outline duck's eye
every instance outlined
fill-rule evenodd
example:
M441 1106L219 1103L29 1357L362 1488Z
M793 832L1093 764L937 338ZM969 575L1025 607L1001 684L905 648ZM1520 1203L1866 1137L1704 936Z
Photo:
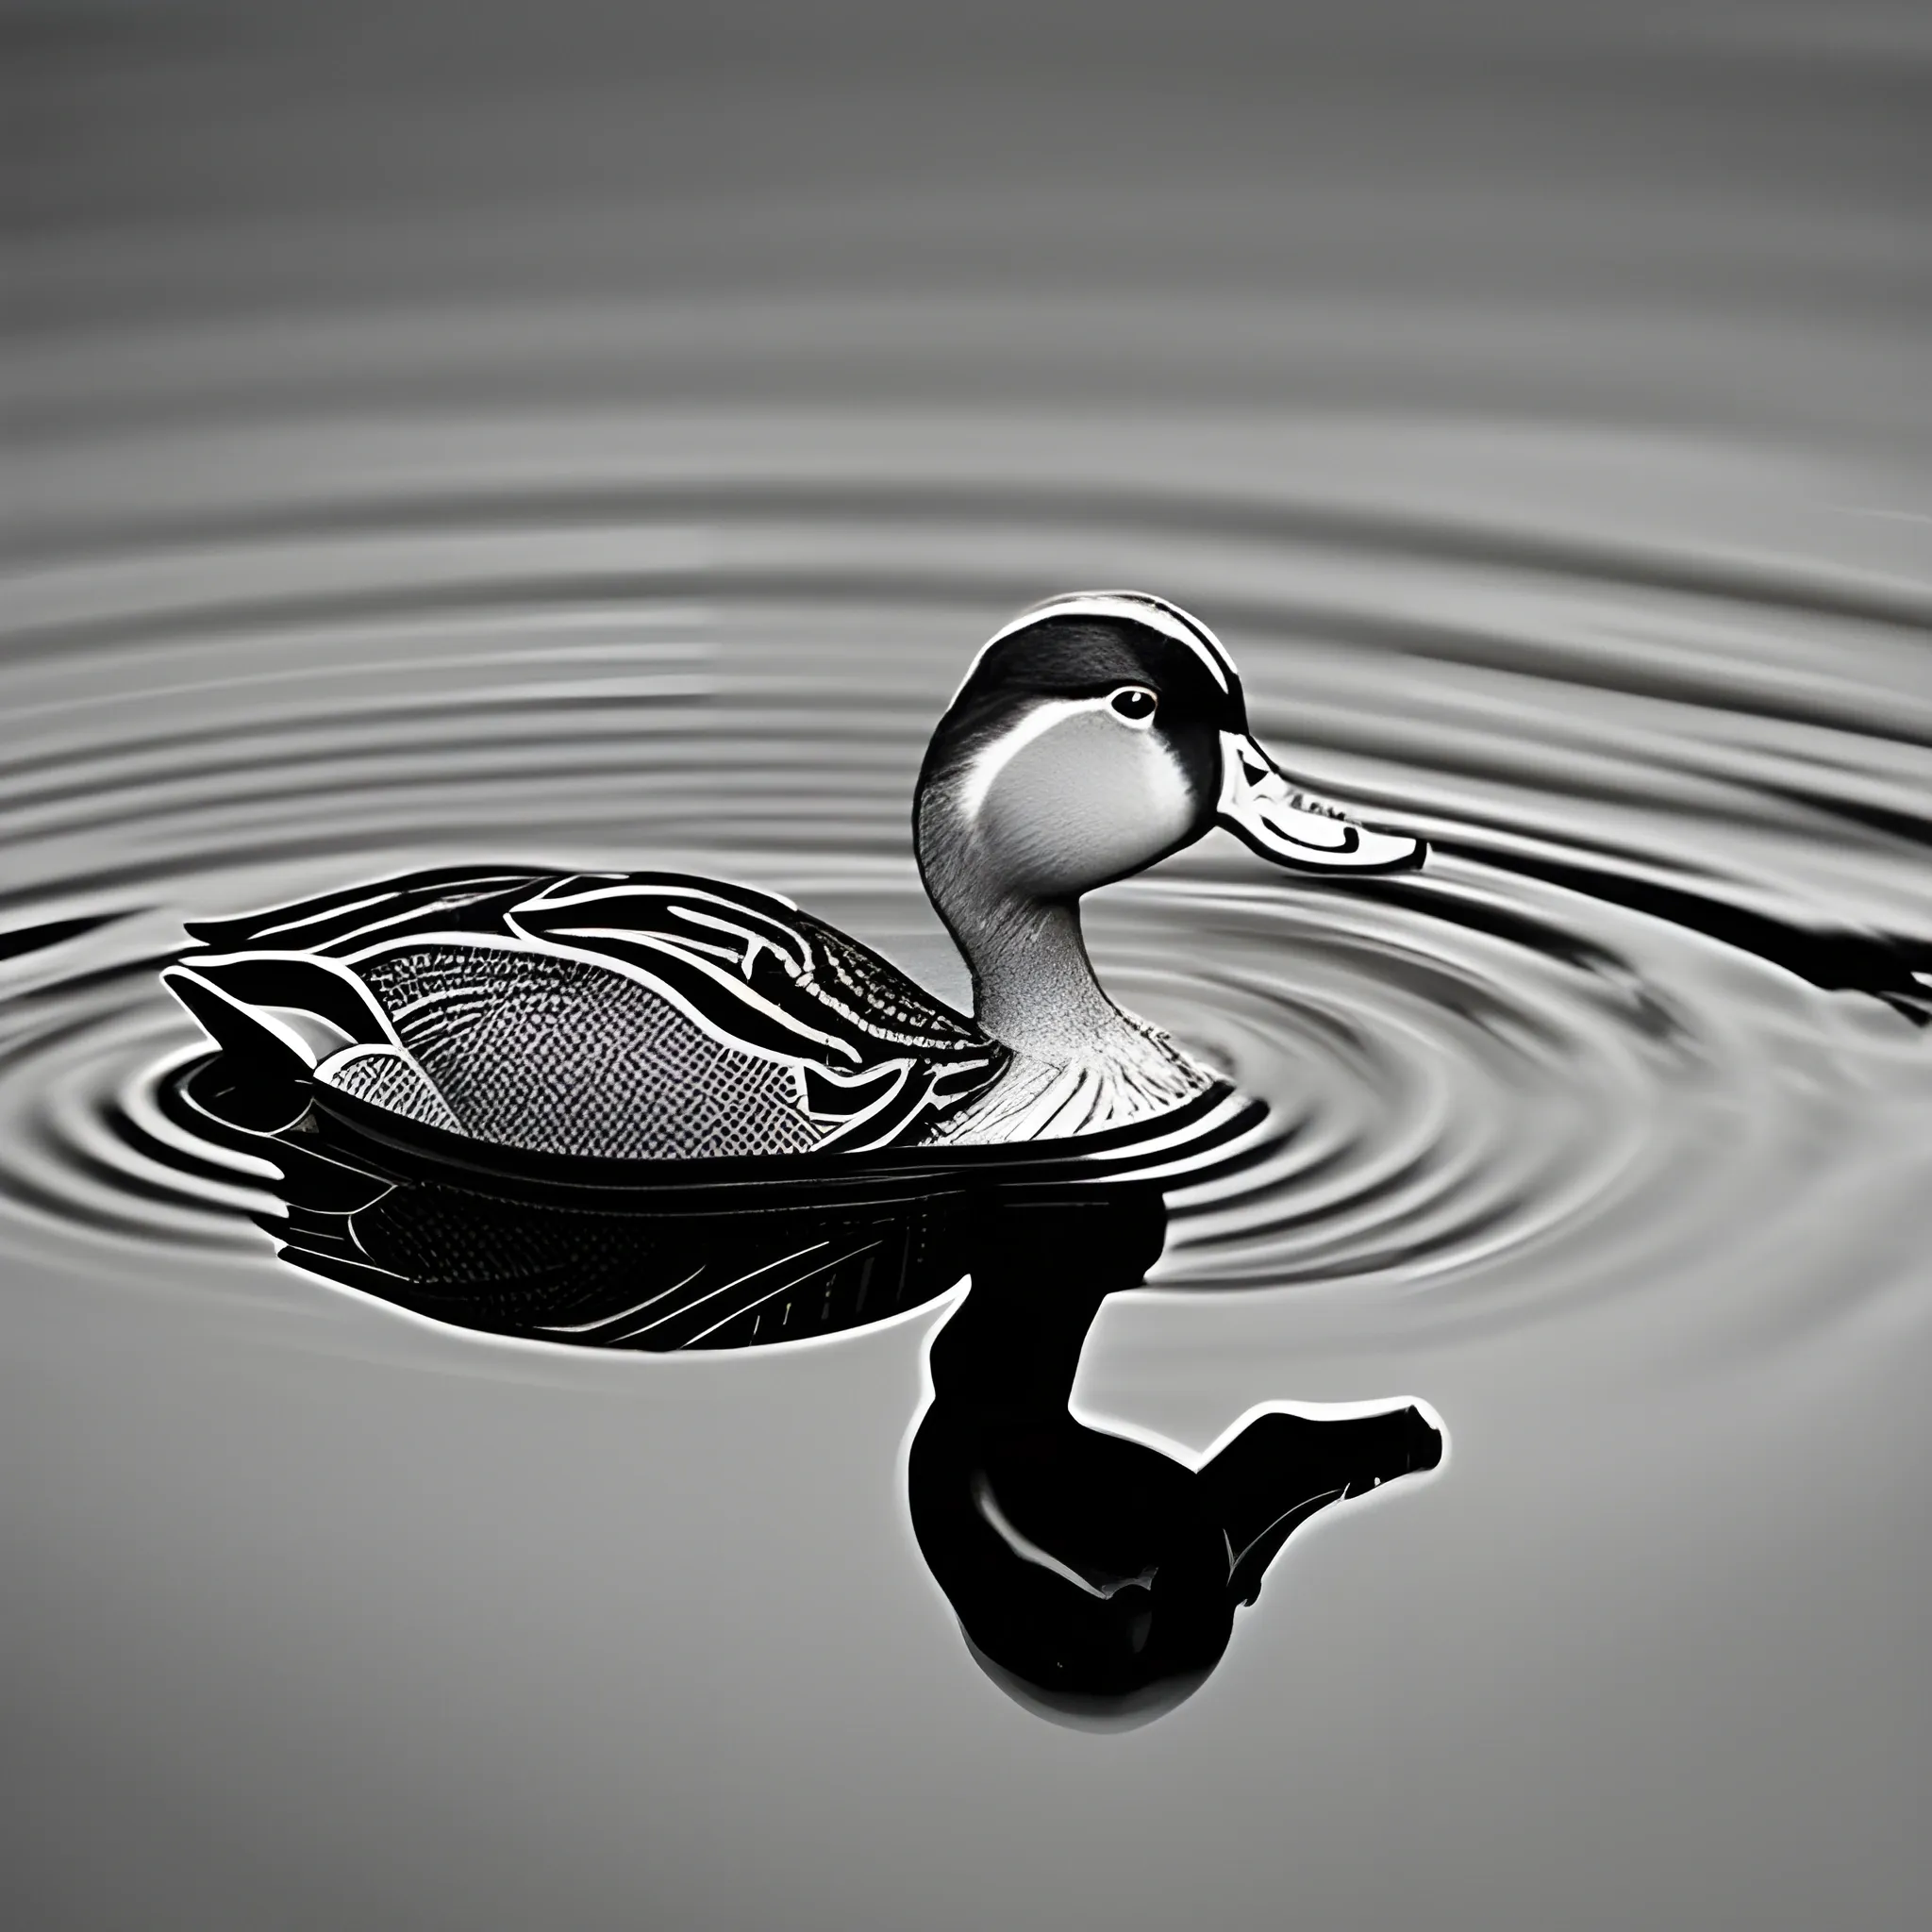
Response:
M1153 691L1141 686L1125 686L1114 691L1109 698L1110 707L1121 717L1132 723L1145 724L1154 717L1158 705L1158 698Z

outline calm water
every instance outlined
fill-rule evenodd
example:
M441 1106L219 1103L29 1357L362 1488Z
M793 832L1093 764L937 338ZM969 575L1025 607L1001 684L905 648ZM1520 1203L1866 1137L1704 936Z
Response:
M1923 192L1928 45L1903 10L1696 12L1669 34L1475 9L1455 31L1386 5L1345 31L1205 23L1181 51L1143 31L934 41L844 9L821 39L417 9L379 33L136 5L8 9L31 163L14 203L10 558L0 683L0 1220L5 1229L10 1851L35 1925L886 1926L1904 1925L1924 1909L1927 1256L1932 1173L1932 484ZM904 1457L942 1304L803 1348L656 1360L506 1342L420 1321L276 1262L259 1177L184 1160L154 1097L196 1037L156 983L182 923L436 861L689 868L785 891L959 1000L964 978L913 874L908 808L925 737L979 640L1038 595L1122 581L1196 608L1241 663L1258 731L1309 784L1433 841L1420 877L1329 888L1272 873L1222 835L1088 907L1104 981L1268 1101L1291 1132L1232 1177L1179 1191L1152 1286L1107 1305L1080 1364L1079 1413L1199 1451L1257 1403L1427 1401L1450 1425L1446 1469L1296 1539L1209 1683L1158 1723L1105 1736L1041 1722L976 1666L908 1526Z

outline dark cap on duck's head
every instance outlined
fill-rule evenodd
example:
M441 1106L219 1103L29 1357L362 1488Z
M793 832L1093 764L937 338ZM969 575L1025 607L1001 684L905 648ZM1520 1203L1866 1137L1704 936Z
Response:
M916 843L929 892L945 912L953 875L970 870L1018 898L1061 901L1141 871L1222 824L1275 864L1322 872L1388 872L1420 865L1425 850L1419 839L1363 826L1298 790L1249 734L1240 676L1211 631L1175 606L1143 592L1076 592L1038 605L997 632L981 652L933 735L915 807Z
M1244 701L1239 675L1210 630L1177 607L1146 593L1127 591L1069 593L1033 607L995 633L980 652L954 700L950 714L1016 692L1058 693L1108 691L1139 677L1157 691L1175 718L1226 729L1245 729Z

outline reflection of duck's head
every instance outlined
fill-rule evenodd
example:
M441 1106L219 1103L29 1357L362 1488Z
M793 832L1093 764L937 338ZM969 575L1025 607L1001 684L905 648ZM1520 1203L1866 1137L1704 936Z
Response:
M1276 864L1318 872L1382 872L1414 867L1425 855L1419 839L1365 827L1297 790L1249 733L1241 679L1210 631L1174 606L1146 593L1112 591L1061 595L1029 610L997 633L982 651L936 731L924 765L916 810L919 855L928 889L942 908L968 874L1001 895L1041 901L1064 900L1141 871L1222 824Z

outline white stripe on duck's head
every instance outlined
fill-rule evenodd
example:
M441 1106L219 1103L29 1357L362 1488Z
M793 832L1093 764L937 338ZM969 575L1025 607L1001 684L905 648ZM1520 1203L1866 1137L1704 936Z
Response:
M1420 866L1427 849L1416 837L1364 826L1298 790L1249 733L1240 676L1210 630L1174 604L1145 593L1117 591L1063 594L1026 610L985 644L933 736L915 802L916 844L927 890L943 915L966 875L975 876L979 891L1038 903L1062 901L1135 874L1192 843L1218 824L1281 866L1326 873L1384 873Z

